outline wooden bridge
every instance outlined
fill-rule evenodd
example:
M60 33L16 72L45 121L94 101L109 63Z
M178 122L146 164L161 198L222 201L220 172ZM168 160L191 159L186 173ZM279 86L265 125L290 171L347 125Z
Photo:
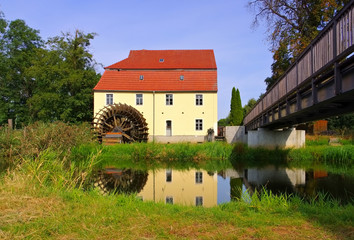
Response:
M263 128L276 129L293 126L300 123L321 119L346 113L354 112L354 56L353 52L354 48L354 0L347 4L319 34L297 59L287 71L265 94L245 118L244 123L246 130L253 130L261 127Z

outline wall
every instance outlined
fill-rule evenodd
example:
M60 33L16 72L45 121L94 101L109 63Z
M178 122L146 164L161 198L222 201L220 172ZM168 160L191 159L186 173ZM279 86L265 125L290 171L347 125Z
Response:
M248 147L256 147L277 148L275 147L284 148L300 148L305 146L305 130L297 130L293 128L281 131L264 129L260 127L258 130L248 131Z
M227 143L231 143L240 142L247 144L248 137L247 136L245 132L245 127L243 126L226 126L225 129L225 136Z
M170 142L185 141L198 142L206 136L208 128L213 128L215 136L217 133L217 93L173 93L173 105L171 106L166 105L166 93L161 93L143 92L143 105L136 105L136 96L137 92L100 92L94 91L94 112L95 114L106 105L106 94L112 93L114 103L125 103L135 108L142 113L148 123L149 133L149 140L152 141L153 134L158 141L166 141L166 120L172 120L172 137ZM195 130L195 119L203 119L203 130L199 131ZM203 94L203 106L196 106L196 94Z

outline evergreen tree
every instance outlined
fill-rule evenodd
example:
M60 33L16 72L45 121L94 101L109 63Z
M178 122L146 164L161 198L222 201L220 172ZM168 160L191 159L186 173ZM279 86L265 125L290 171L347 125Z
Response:
M236 113L237 119L236 117L235 125L241 125L243 120L243 110L241 100L239 89L237 89L236 92L236 104L237 102L236 109Z
M240 95L239 90L235 90L235 87L233 87L232 92L231 102L230 107L230 125L235 126L241 125L243 118L243 112Z

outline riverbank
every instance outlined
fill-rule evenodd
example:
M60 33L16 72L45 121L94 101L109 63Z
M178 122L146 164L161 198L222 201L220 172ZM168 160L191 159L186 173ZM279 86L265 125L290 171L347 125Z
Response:
M0 188L0 207L1 211L0 222L0 239L26 238L33 239L138 239L146 238L153 239L159 238L178 239L204 238L211 239L331 239L353 239L354 209L353 205L340 206L334 201L323 201L305 202L298 198L265 194L260 197L253 197L252 203L240 202L233 202L210 208L188 207L149 202L143 202L134 196L114 195L102 196L95 190L82 191L76 188L70 189L58 189L52 186L43 186L40 180L24 171L18 170L6 175L1 181Z
M141 169L168 168L173 167L178 169L195 168L216 171L236 166L250 166L259 162L287 167L305 165L309 167L333 168L337 172L353 173L353 145L333 146L311 146L301 149L276 150L252 149L242 144L230 145L222 143L188 144L131 144L111 146L104 146L97 144L89 133L89 125L71 126L60 123L49 124L39 124L31 126L21 131L6 131L0 132L1 158L8 168L0 172L0 239L28 238L39 239L125 239L154 238L186 239L190 238L241 239L347 239L354 238L354 204L342 205L337 201L319 193L311 202L294 195L274 195L268 191L258 194L253 194L251 201L235 201L209 208L172 205L139 200L136 196L114 195L102 196L93 186L91 179L94 172L102 167L111 165L123 168L133 167Z

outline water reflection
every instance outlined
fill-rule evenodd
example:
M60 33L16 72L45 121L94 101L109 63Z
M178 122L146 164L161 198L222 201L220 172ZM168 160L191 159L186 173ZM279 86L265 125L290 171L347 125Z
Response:
M252 195L255 191L259 192L263 190L271 191L276 194L286 193L287 194L296 194L306 199L315 198L320 193L330 198L334 198L343 204L354 202L354 178L350 176L335 174L321 170L310 170L306 171L303 169L278 168L273 166L267 166L269 167L259 169L255 168L252 168L240 170L237 172L243 172L243 175L239 174L240 175L237 179L243 183L238 182L230 175L230 186L235 185L236 195L232 190L230 191L231 199L239 199L244 200L249 198L247 194Z
M354 202L354 178L349 176L334 174L324 171L319 171L299 169L278 168L273 166L259 169L255 168L239 169L228 169L218 172L208 172L204 170L193 169L187 170L162 169L145 172L130 170L110 170L104 174L110 174L113 178L109 183L112 188L116 188L117 192L136 192L138 196L144 201L163 202L167 204L174 204L210 207L214 206L234 200L239 200L249 202L253 193L264 189L269 190L276 194L282 193L293 194L297 194L303 197L314 197L320 192L324 193L339 200L343 203Z
M145 186L142 191L137 194L145 201L165 202L171 204L192 205L209 207L217 205L218 181L216 172L208 172L204 170L199 170L195 169L186 171L186 170L161 169L159 170L149 171L149 176Z

